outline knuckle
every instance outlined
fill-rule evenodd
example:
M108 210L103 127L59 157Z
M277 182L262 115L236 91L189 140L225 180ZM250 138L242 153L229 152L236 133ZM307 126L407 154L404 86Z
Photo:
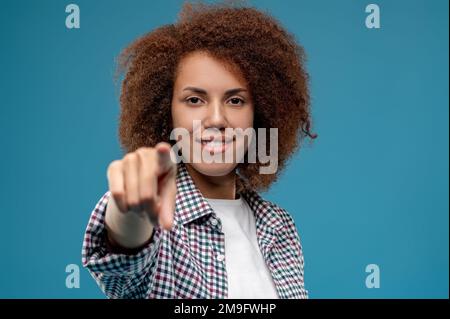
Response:
M143 172L141 172L141 179L142 183L147 185L151 183L155 178L156 177L156 173L155 169L149 168Z
M122 162L121 160L116 160L112 161L108 166L107 171L109 173L119 170L121 168Z
M155 155L155 150L152 148L148 147L144 147L142 148L141 148L136 151L137 155L138 155L143 159L148 159Z
M123 159L126 164L127 162L127 164L136 160L137 156L138 155L134 152L130 152L132 153L127 153L124 157Z
M153 148L149 147L140 147L136 152L140 154L145 154L150 153Z

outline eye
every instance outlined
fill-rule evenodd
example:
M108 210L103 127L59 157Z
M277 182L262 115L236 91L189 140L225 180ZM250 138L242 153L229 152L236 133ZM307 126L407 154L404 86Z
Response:
M194 105L198 105L202 103L200 102L202 102L200 98L196 97L190 97L185 100L190 104Z
M244 100L240 98L236 97L234 97L230 99L229 102L230 103L233 105L240 105L244 104Z

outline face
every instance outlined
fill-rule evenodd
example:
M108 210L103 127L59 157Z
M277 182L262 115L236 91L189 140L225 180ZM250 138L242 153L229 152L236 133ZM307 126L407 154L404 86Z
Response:
M182 146L183 162L188 162L191 167L202 174L210 176L222 176L228 174L234 170L241 159L241 155L246 153L249 136L235 134L241 130L251 129L253 127L254 109L253 104L248 86L238 69L203 52L198 51L185 56L179 63L174 85L171 111L174 128L181 128L187 134L178 144ZM232 160L228 157L232 153Z

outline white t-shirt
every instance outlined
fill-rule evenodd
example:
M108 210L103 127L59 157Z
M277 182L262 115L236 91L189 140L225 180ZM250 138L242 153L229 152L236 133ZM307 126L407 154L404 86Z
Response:
M253 213L247 202L241 197L235 200L217 199L206 199L215 212L222 224L222 230L225 236L225 259L228 278L228 298L243 299L249 298L260 299L277 299L278 295L270 272L264 260L257 241L255 218Z

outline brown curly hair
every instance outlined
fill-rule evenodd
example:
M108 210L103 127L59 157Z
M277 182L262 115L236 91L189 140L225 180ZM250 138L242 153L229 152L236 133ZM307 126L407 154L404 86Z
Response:
M224 3L218 4L184 3L177 23L162 26L139 38L123 51L119 57L118 64L119 74L124 74L120 99L121 109L119 131L120 142L125 152L131 152L143 146L152 146L161 141L173 143L169 138L172 129L171 106L173 87L179 61L188 54L194 51L205 51L213 56L239 68L247 81L255 105L254 128L278 128L278 171L274 174L259 174L260 162L239 164L237 171L244 187L250 187L256 190L266 190L277 178L289 158L297 149L301 141L306 137L314 139L316 134L311 133L311 123L309 87L309 77L305 69L305 54L303 49L295 40L294 36L286 31L279 22L268 14L250 7Z

